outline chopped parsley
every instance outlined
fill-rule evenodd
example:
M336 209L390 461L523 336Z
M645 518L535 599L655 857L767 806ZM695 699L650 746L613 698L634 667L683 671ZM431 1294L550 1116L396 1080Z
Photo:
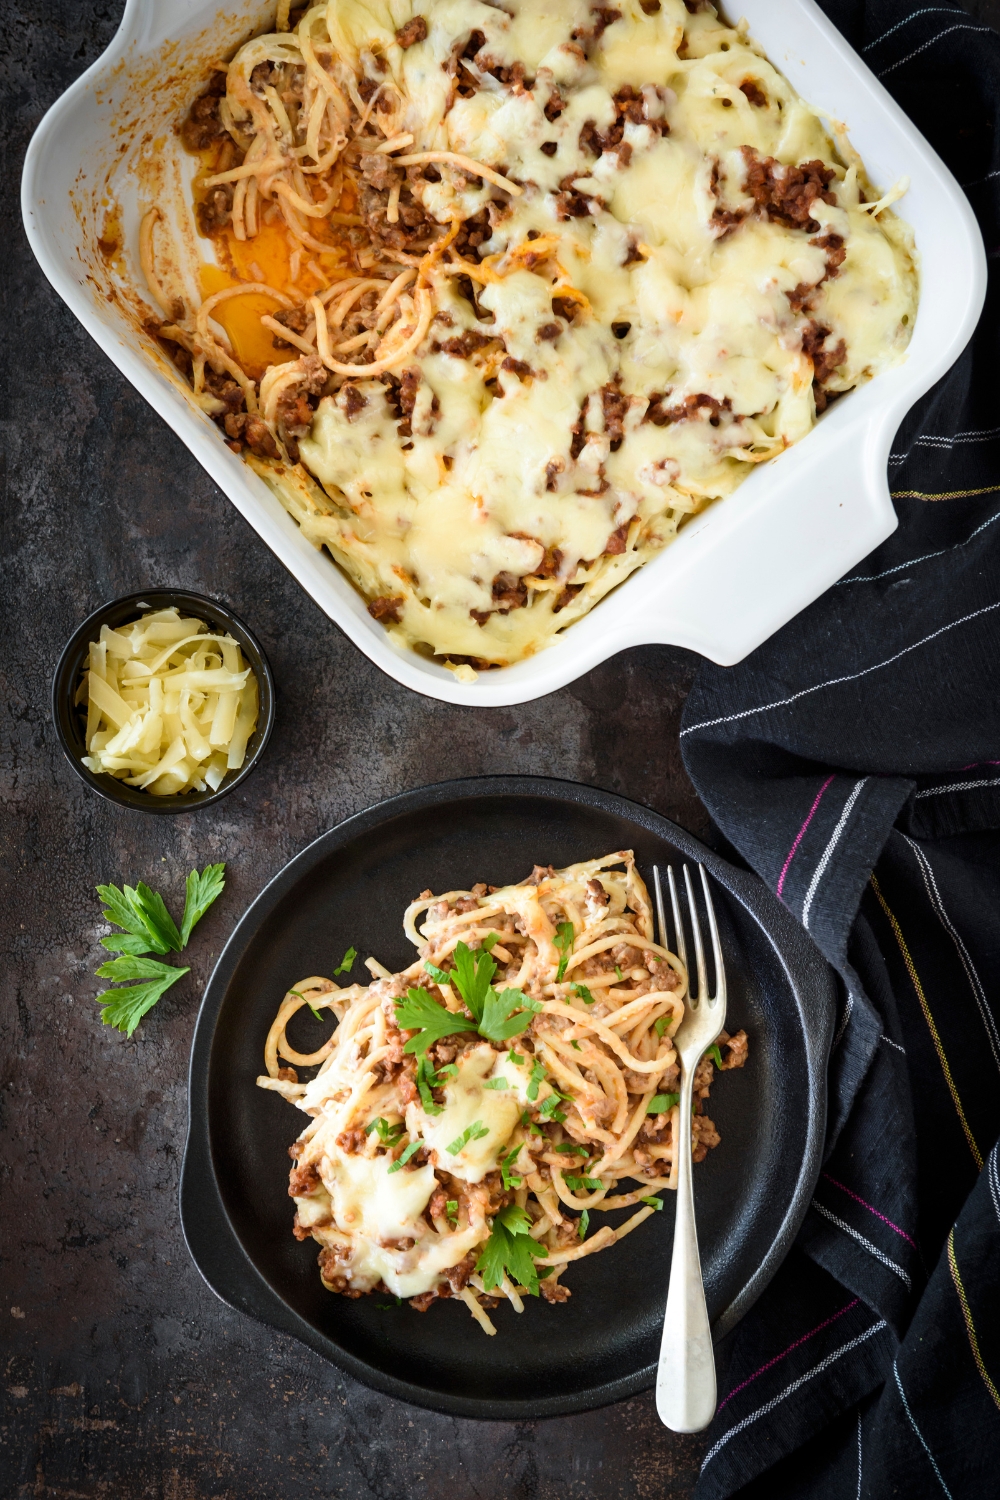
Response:
M423 1109L427 1115L436 1115L443 1112L443 1106L436 1103L431 1092L434 1087L439 1086L440 1079L432 1067L426 1054L418 1062L416 1081Z
M556 982L561 982L564 977L575 935L574 925L570 922L563 922L558 925L553 942L561 956L556 975Z
M484 1089L491 1090L495 1090L506 1089L510 1087L508 1080L502 1075L485 1081L483 1085Z
M288 991L287 993L303 1000L314 1016L318 1020L322 1020L322 1015L308 999L298 991L293 989Z
M447 1200L445 1206L445 1213L447 1218L453 1225L457 1224L458 1214L458 1200Z
M544 1118L563 1123L567 1117L558 1107L565 1096L554 1090L551 1094L546 1097L539 1107L539 1114Z
M658 1018L654 1024L654 1028L658 1037L662 1037L669 1026L672 1018L670 1015L665 1015Z
M485 1138L489 1133L489 1129L483 1125L482 1121L477 1120L471 1123L456 1140L446 1147L449 1154L458 1155L469 1142Z
M404 1052L422 1055L436 1040L459 1031L475 1031L495 1044L506 1042L526 1029L541 1003L527 998L519 989L507 988L499 993L490 983L498 967L489 950L492 945L488 941L475 953L463 942L458 943L453 956L456 968L449 974L425 962L425 967L437 984L454 984L473 1019L447 1010L424 989L409 989L405 999L395 1001L399 1028L418 1032L404 1045Z
M707 1050L704 1055L712 1059L717 1069L723 1070L723 1063L720 1050L718 1044L713 1044Z
M587 1176L577 1176L568 1174L564 1176L564 1181L571 1190L577 1192L584 1190L595 1193L605 1185L597 1179Z
M540 1061L536 1060L533 1065L526 1092L528 1100L537 1101L540 1084L545 1076L545 1067Z
M572 1038L571 1042L571 1046L576 1050L582 1050L578 1041Z
M657 1196L644 1196L639 1200L644 1204L657 1210L662 1210L663 1206L662 1200Z
M530 1113L526 1110L522 1112L521 1121L522 1127L540 1136L544 1134L540 1126L531 1120Z
M336 976L346 972L350 972L357 957L357 950L352 946L347 949L339 966L333 970L333 974Z
M514 1065L519 1066L526 1060L512 1049L509 1052L509 1058Z
M595 1003L595 998L587 986L581 983L577 982L572 985L573 992L587 1004L590 1005Z
M491 1233L476 1264L476 1269L481 1275L486 1292L498 1287L508 1275L513 1284L524 1286L531 1295L538 1295L538 1275L533 1256L548 1256L548 1249L532 1240L530 1233L532 1222L526 1211L515 1205L509 1205L498 1212L494 1219Z
M647 1107L646 1115L656 1115L666 1112L679 1102L679 1093L668 1093L654 1095Z
M615 966L615 973L617 978L619 982L624 982L624 976L620 967L617 963Z
M420 1148L423 1143L418 1139L409 1143L404 1149L398 1159L394 1161L388 1169L388 1176L400 1170Z
M384 1145L392 1144L403 1134L405 1127L401 1122L391 1127L385 1117L378 1117L368 1123L365 1129L365 1134L370 1135L373 1130L377 1131L380 1142Z
M511 1172L512 1164L520 1153L520 1143L511 1149L498 1163L501 1172L504 1189L507 1190L520 1188L523 1184L522 1177Z
M589 1211L585 1209L581 1213L578 1224L578 1236L581 1241L585 1238L589 1225L590 1218Z
M570 1154L579 1154L585 1157L589 1156L590 1152L588 1148L582 1145L570 1142L562 1142L554 1147L555 1152Z

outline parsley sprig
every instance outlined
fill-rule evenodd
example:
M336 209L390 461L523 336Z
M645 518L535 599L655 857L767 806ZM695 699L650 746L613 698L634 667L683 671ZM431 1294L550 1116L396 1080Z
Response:
M494 1219L491 1233L476 1264L476 1268L482 1277L484 1287L488 1292L500 1286L506 1275L516 1285L524 1286L532 1296L538 1294L538 1273L533 1256L548 1256L547 1249L533 1240L530 1234L532 1222L526 1211L515 1205L509 1205L499 1211Z
M474 1031L495 1044L503 1044L524 1031L530 1023L533 1014L541 1008L540 1002L529 999L520 989L508 988L499 993L490 983L498 967L490 952L493 944L488 937L479 951L474 953L463 941L458 944L453 955L455 968L449 973L427 962L424 967L436 984L454 985L471 1015L450 1011L423 988L410 988L405 998L396 1001L397 1023L401 1029L415 1031L404 1046L404 1052L423 1056L436 1041L457 1032Z
M97 977L117 981L139 981L104 991L95 998L102 1005L101 1020L131 1037L143 1016L156 1004L163 994L190 970L143 956L183 951L194 928L224 888L224 863L208 866L202 871L192 870L186 878L185 903L179 930L161 895L141 881L135 886L98 885L96 889L103 902L102 917L125 931L112 933L99 939L104 948L119 955L96 970Z

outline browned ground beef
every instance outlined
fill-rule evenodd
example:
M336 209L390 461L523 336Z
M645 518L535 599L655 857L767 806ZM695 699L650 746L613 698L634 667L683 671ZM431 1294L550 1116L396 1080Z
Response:
M670 407L664 406L667 396L662 393L654 393L650 398L650 403L644 419L660 427L678 421L707 418L712 425L718 426L722 412L731 412L731 400L727 397L721 402L706 393L689 395L676 405Z
M417 16L396 31L396 40L402 49L406 49L425 40L428 34L427 21L421 16Z
M405 601L402 596L380 596L371 601L368 606L368 612L374 619L394 623L399 623L402 617L402 611Z
M226 90L226 74L219 71L214 73L206 89L194 102L180 129L180 135L185 148L191 151L203 150L228 134L219 119L219 103Z
M512 609L522 607L527 601L527 587L520 578L508 572L500 572L495 577L492 584L492 596L499 613L506 614Z
M468 358L494 341L495 335L482 333L473 329L467 329L462 334L432 345L433 352L444 352L458 358Z
M321 1185L321 1179L317 1170L313 1165L303 1166L295 1165L290 1172L288 1192L290 1196L301 1196L309 1194Z
M756 207L768 219L791 228L799 228L815 234L821 228L811 214L817 198L831 205L836 201L828 187L835 174L818 159L811 160L794 167L784 166L772 157L761 157L753 147L743 146L742 152L746 165L744 189L753 199Z
M614 449L624 439L624 420L629 408L629 398L622 392L620 375L601 388L602 405L606 432Z
M594 19L590 27L580 27L572 32L572 39L578 41L598 41L608 27L621 18L621 11L608 7L592 7L590 12Z
M757 81L751 78L746 78L740 85L741 91L752 105L759 108L765 108L768 103L768 98Z
M197 206L196 215L200 233L208 237L217 232L230 221L233 198L233 184L226 184L215 187Z
M846 357L846 345L843 339L839 339L831 348L825 347L831 333L829 328L818 323L811 319L803 331L802 342L802 351L812 359L814 370L814 382L821 386Z
M364 1148L366 1137L364 1129L359 1127L354 1127L341 1133L336 1138L336 1144L347 1154L360 1154Z

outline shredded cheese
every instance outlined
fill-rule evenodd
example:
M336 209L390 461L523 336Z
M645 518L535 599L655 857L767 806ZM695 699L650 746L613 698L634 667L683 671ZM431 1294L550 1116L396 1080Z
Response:
M75 700L87 710L85 767L159 796L218 789L227 773L243 766L248 742L258 718L258 684L233 636L212 634L203 620L181 617L175 607L150 613L115 630L103 624L98 641L91 644L88 661Z

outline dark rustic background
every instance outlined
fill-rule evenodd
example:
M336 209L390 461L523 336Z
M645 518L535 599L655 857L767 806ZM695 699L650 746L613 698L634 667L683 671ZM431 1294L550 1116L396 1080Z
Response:
M200 990L240 912L289 857L338 820L392 793L453 776L519 771L578 779L628 794L701 833L707 820L681 768L675 731L697 660L676 649L629 651L554 696L510 710L473 711L408 694L366 661L295 584L176 439L95 347L43 280L25 244L17 211L18 176L26 144L45 109L111 41L121 5L21 0L6 9L0 49L3 82L4 426L7 473L1 600L3 865L2 1074L0 1081L0 1350L3 1414L0 1436L0 1495L15 1497L292 1500L318 1495L367 1500L568 1500L690 1496L703 1444L662 1430L650 1394L594 1414L539 1423L484 1424L439 1417L369 1392L297 1345L230 1312L202 1284L180 1239L175 1191L184 1138L187 1053ZM278 680L277 725L265 760L245 788L209 812L159 820L115 808L89 794L64 761L49 718L48 685L59 649L80 619L108 597L155 584L190 586L228 601L261 636ZM228 886L189 949L192 973L162 1000L130 1042L99 1024L92 971L104 956L95 882L148 879L177 903L188 868L225 859ZM1000 0L969 0L968 9L996 24Z

